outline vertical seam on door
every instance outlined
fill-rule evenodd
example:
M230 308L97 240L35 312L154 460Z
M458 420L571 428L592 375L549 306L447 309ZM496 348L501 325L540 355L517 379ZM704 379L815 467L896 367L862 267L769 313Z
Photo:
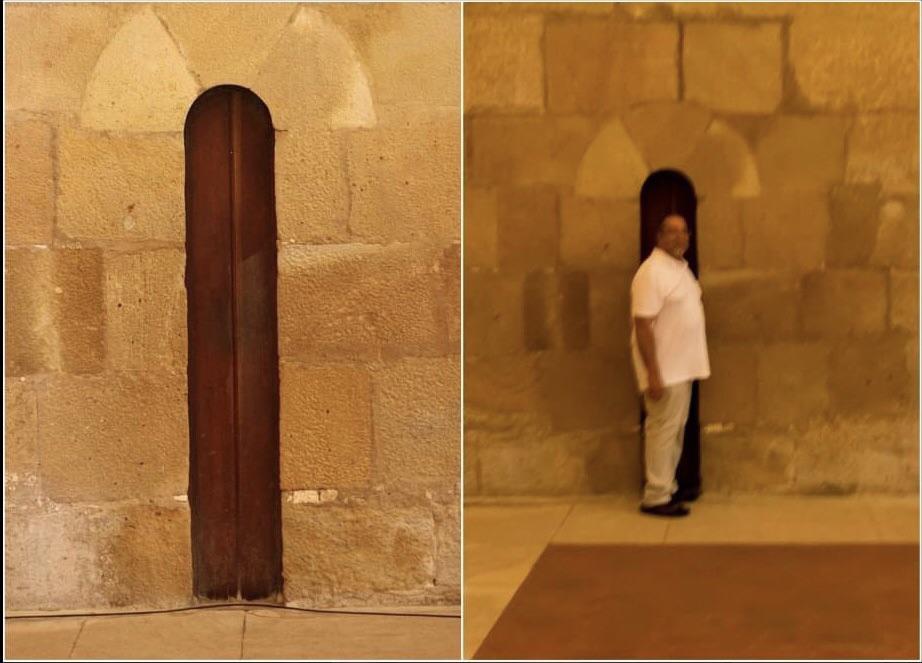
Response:
M237 596L240 596L240 547L239 536L240 500L240 447L238 363L238 298L239 290L237 262L239 254L238 246L239 234L239 194L238 190L239 182L237 175L240 161L239 148L240 132L238 124L239 118L239 92L233 89L229 96L229 128L230 136L229 145L231 152L230 183L231 235L231 303L232 387L232 413L234 465L234 502L235 506L234 523L235 561L234 568Z

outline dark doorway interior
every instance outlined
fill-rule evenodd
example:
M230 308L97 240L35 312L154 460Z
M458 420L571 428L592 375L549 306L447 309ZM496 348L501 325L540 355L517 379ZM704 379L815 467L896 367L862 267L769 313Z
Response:
M238 86L222 86L205 91L190 108L185 125L186 187L186 285L188 297L188 375L190 438L190 501L194 594L213 599L239 597L250 599L280 596L282 583L279 460L279 380L278 376L276 230L274 190L274 134L269 110L255 94Z
M642 185L640 200L641 206L640 259L641 263L649 256L656 244L657 227L660 220L669 213L679 213L685 218L691 235L689 249L685 257L696 278L698 273L696 218L697 201L693 185L687 177L677 170L664 169L652 173ZM683 448L676 474L680 490L697 491L701 489L700 457L699 392L699 383L696 379L692 385L692 393L688 418L685 430ZM645 418L641 402L640 413L641 431Z

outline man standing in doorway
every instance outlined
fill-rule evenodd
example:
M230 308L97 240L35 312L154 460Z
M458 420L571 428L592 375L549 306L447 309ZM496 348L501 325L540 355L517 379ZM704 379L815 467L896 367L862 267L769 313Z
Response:
M675 476L682 449L692 390L692 381L709 377L710 371L705 332L705 322L700 287L684 256L689 247L690 236L685 219L679 214L669 213L660 223L657 233L657 245L635 274L631 287L631 312L632 322L631 345L634 367L646 414L644 436L646 478L641 508L644 513L662 516L686 516L690 511L682 502L692 500L698 495L684 495L679 492Z

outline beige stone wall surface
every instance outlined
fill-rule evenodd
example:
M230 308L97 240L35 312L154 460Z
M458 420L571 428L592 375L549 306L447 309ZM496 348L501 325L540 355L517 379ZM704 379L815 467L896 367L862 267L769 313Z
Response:
M465 495L638 494L642 479L640 405L629 356L629 284L638 263L639 191L653 171L671 167L688 175L698 194L697 245L713 377L700 384L704 490L848 494L862 491L908 493L918 491L918 179L918 6L911 3L526 3L465 6Z
M460 603L460 7L448 4L165 3L21 4L4 7L6 46L6 431L6 608L17 610L189 605L192 601L188 489L189 453L185 264L184 119L191 104L204 90L223 83L246 86L267 102L276 132L275 178L278 227L281 466L285 599L306 606Z

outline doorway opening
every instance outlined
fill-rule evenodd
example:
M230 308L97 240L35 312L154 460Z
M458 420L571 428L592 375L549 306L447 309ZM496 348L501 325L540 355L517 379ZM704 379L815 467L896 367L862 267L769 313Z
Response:
M194 595L210 599L280 599L282 586L279 460L279 374L278 370L276 224L274 189L274 132L268 107L252 92L242 87L227 85L206 90L191 106L185 122L186 269L185 280L188 299L188 394L190 437L190 466L189 487Z

